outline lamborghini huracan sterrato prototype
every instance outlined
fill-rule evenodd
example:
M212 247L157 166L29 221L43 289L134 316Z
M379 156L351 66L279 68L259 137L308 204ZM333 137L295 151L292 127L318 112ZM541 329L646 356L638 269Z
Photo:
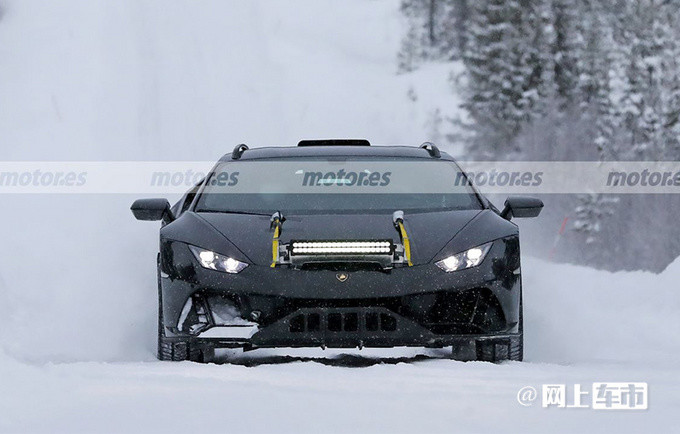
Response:
M420 147L372 146L365 140L319 140L299 142L298 146L251 149L242 144L221 159L203 180L188 191L172 208L166 199L139 199L131 207L137 220L162 220L158 261L158 357L162 360L210 361L216 348L316 347L343 348L412 346L453 348L452 357L461 360L523 360L522 293L519 234L511 218L538 216L544 204L538 198L508 197L503 210L496 209L474 186L452 158L428 143Z

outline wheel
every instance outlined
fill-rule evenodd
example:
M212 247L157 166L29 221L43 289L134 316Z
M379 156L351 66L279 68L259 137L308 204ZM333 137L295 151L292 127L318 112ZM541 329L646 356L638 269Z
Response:
M164 361L185 361L204 362L206 363L211 361L214 353L211 349L201 349L192 345L189 339L175 338L169 338L165 336L163 317L162 294L160 272L158 274L158 305L157 344L157 359ZM157 260L160 261L160 253Z
M477 361L498 362L506 360L519 361L523 361L523 334L519 334L518 336L505 339L494 339L477 341L476 346Z
M523 308L522 299L520 295L520 305L518 335L509 338L499 339L474 340L454 346L452 350L452 359L460 361L476 361L498 362L506 360L519 361L523 361Z
M458 342L452 346L452 350L451 359L464 362L477 360L476 349L476 344L474 339L471 339Z
M519 331L519 335L515 347L512 347L511 348L511 356L510 360L517 361L523 361L523 352L524 348L523 341L523 307L522 298L520 298L520 308ZM514 348L514 352L512 350Z
M187 360L197 362L207 363L213 360L214 349L209 348L201 349L192 344L189 339L175 338L169 338L165 336L164 331L162 312L162 305L159 304L158 325L157 358L162 361L183 361Z
M520 298L519 327L519 332L517 336L504 339L493 339L476 341L476 352L477 360L492 362L498 362L506 360L517 361L523 361L523 309L522 298Z

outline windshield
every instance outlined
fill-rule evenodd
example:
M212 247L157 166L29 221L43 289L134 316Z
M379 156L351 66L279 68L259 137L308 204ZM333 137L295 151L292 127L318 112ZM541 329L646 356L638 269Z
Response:
M222 212L271 214L277 210L287 214L311 214L372 213L391 212L398 210L417 212L481 209L482 204L458 166L449 161L369 160L330 160L308 159L292 161L247 161L220 163L209 176L195 208L195 212Z

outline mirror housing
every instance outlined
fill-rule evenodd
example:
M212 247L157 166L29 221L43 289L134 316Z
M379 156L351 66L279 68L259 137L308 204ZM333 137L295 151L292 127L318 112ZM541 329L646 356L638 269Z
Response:
M142 221L157 221L162 220L166 223L171 223L174 219L168 199L154 198L156 199L139 199L134 202L131 207L131 210L135 218Z
M504 208L500 215L504 218L508 220L514 217L521 218L530 218L538 216L544 206L543 201L537 198L520 196L512 196L507 198L504 204Z

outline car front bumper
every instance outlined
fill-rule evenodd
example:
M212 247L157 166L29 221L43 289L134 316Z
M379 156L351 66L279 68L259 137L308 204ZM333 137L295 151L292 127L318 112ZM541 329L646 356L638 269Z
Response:
M477 267L452 273L445 273L433 264L394 268L384 271L359 269L341 271L349 277L342 282L337 278L339 271L331 269L304 270L251 265L236 276L205 269L195 264L185 244L173 242L165 247L171 252L172 262L160 260L163 319L166 337L188 338L198 344L216 347L327 347L332 348L409 346L440 347L478 339L505 339L519 334L521 281L519 270L519 253L516 238L496 240L486 259ZM234 321L225 323L218 313L227 305L238 313ZM250 327L250 333L242 334L246 327Z

